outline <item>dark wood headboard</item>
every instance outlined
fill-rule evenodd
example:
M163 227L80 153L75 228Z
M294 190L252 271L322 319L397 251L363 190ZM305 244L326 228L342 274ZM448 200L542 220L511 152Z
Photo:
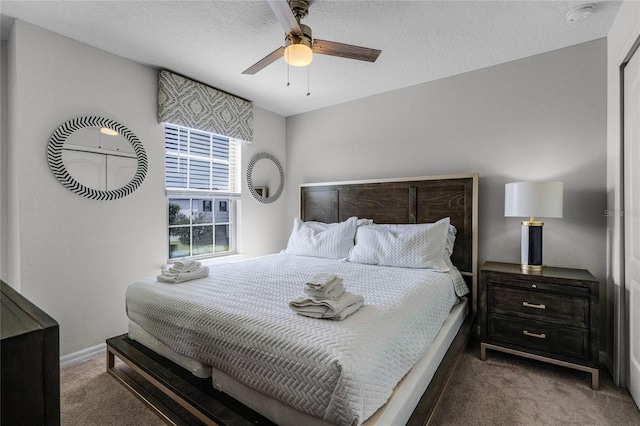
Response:
M478 225L478 173L470 173L441 176L432 176L377 180L300 184L300 218L305 221L319 221L329 223L343 221L352 216L371 219L380 224L402 224L431 223L445 217L450 217L451 224L458 228L452 258L453 263L461 272L471 289L473 296L473 311L476 312Z

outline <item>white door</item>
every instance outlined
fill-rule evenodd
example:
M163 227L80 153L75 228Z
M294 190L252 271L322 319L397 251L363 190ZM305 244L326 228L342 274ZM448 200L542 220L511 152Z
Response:
M625 210L624 214L625 264L625 282L629 303L629 346L630 350L629 359L629 390L637 405L640 406L640 54L638 49L624 69L624 194Z
M107 158L107 177L106 190L112 190L121 188L128 184L135 175L137 168L137 159L135 158L124 157L108 155Z

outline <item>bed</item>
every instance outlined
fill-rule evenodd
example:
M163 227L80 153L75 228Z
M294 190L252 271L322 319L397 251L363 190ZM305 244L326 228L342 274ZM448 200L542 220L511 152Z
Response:
M314 223L335 224L334 230L352 224L356 242L347 259L333 248L327 252L300 252L293 242L296 226L283 253L215 267L209 277L177 285L161 285L150 279L131 284L127 292L127 309L130 321L129 334L107 340L107 370L171 423L180 424L181 418L114 365L116 356L142 377L206 424L307 424L384 425L428 422L451 369L468 336L475 309L477 250L477 174L387 180L301 184L299 224ZM349 290L363 295L366 304L342 321L321 320L299 315L286 304L301 292L302 284L311 274L329 272L341 276ZM373 232L409 224L429 224L430 242L436 234L450 242L450 264L431 267L410 264L394 265L411 257L411 253L398 252L394 259L385 248L373 262L365 237ZM455 241L450 240L442 219L456 228Z

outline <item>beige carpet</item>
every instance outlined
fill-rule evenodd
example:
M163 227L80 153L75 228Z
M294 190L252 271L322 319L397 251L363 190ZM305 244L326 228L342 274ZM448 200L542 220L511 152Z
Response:
M539 425L640 425L640 412L626 390L613 385L607 373L601 372L601 390L593 391L590 387L590 375L586 373L528 360L494 351L487 351L487 361L483 362L478 359L479 344L473 340L460 360L435 416L433 424L440 426L489 425L494 426ZM61 419L63 425L119 425L163 425L164 423L143 404L106 372L104 357L98 357L79 364L63 368L61 372Z
M70 366L61 369L61 425L87 426L100 425L136 426L143 425L166 425L163 421L151 411L129 391L106 372L106 363L105 356L99 356L84 362Z
M618 425L640 425L640 412L627 390L614 385L606 369L601 368L599 391L591 390L591 375L587 373L488 350L486 362L479 359L479 342L474 340L469 345L453 373L449 384L434 418L434 424L444 426L487 425L504 426L525 425L548 426L563 425L597 426Z

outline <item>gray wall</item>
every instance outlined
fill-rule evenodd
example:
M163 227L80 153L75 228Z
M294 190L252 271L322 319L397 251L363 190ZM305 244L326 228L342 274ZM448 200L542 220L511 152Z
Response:
M157 70L133 62L20 21L16 21L7 46L8 58L9 117L8 122L9 168L2 170L2 181L7 179L10 190L8 227L3 226L3 236L8 233L9 249L5 254L8 267L2 270L2 278L60 323L61 356L105 343L105 339L128 331L124 303L125 290L133 281L158 274L168 257L167 212L164 183L164 127L157 122ZM47 164L46 149L50 134L63 122L83 115L95 115L110 118L128 127L142 142L149 160L148 176L138 190L123 199L106 202L85 199L69 191L56 181ZM240 246L250 256L278 252L286 243L286 228L282 219L286 204L284 200L268 205L257 203L245 191L241 203L243 230ZM259 150L271 152L285 161L285 118L256 107L253 143L242 145L244 171L250 154Z
M480 176L479 203L479 261L493 260L519 263L520 250L520 218L504 218L504 183L525 180L559 180L564 182L564 217L560 219L544 219L544 261L547 265L589 269L604 285L606 273L605 260L606 158L607 44L605 38L579 45L304 114L287 118L287 153L290 188L299 183L478 172ZM298 196L291 191L288 200L288 221L298 212Z
M285 166L287 189L279 202L266 205L254 201L245 191L241 202L242 228L241 249L250 256L276 252L285 245L298 205L298 184L308 182L446 174L475 171L480 173L480 260L519 261L519 219L503 217L504 183L519 180L557 179L565 182L565 218L545 220L545 264L588 269L605 282L606 141L606 40L596 41L292 117L286 119L256 107L254 144L243 144L243 171L252 153L263 151L274 153ZM62 355L103 343L105 338L125 332L124 291L131 281L155 274L166 259L166 221L163 173L163 129L155 119L156 71L19 21L8 44L10 115L8 130L10 170L2 169L2 180L9 179L8 226L3 226L3 238L7 231L9 249L1 253L9 265L1 270L2 278L9 281L61 323ZM109 117L129 127L143 143L150 161L149 175L141 187L129 197L106 203L86 200L64 189L53 177L46 164L45 147L51 133L61 122L76 116L93 114Z

